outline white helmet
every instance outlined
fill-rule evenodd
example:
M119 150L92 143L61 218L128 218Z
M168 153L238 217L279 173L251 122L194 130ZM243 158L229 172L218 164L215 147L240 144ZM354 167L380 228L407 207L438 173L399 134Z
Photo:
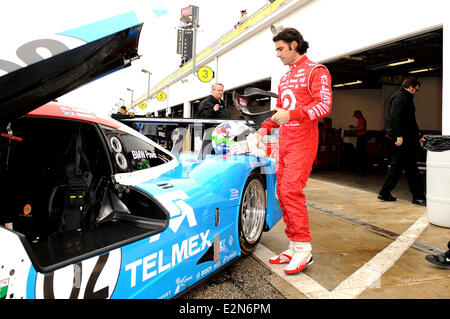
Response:
M239 141L245 140L248 135L253 132L253 129L248 126L242 121L226 121L217 126L213 131L211 137L211 141L216 154L225 153L229 152L231 145Z

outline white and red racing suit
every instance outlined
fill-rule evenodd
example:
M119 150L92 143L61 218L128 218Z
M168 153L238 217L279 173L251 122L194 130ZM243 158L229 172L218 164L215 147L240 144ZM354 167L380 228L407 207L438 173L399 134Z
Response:
M313 62L304 55L291 65L289 65L290 69L281 79L278 88L278 98L276 107L290 111L290 121L283 125L278 125L270 119L266 120L261 126L260 135L270 133L271 129L279 127L279 146L276 169L277 181L277 192L286 227L285 233L290 240L296 242L310 242L312 238L310 234L308 216L303 190L310 175L317 151L318 145L318 120L330 114L332 103L331 76L328 70L322 65Z

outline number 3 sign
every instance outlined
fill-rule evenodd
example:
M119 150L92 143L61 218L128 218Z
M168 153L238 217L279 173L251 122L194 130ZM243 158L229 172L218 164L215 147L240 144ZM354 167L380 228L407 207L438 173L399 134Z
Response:
M197 72L197 76L201 82L208 82L212 80L214 77L214 73L210 67L204 66L205 67L201 67Z
M166 98L166 93L162 91L161 91L157 93L157 99L160 101L164 101Z

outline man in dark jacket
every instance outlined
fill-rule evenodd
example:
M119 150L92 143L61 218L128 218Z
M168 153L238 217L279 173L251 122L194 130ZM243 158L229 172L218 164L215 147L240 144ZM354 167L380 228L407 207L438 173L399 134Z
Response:
M117 113L111 114L111 117L116 120L122 122L122 120L127 119L133 118L135 114L133 109L127 110L128 109L124 106L121 106L118 111ZM133 122L129 122L125 121L124 124L129 126L138 131L140 131L140 127L137 123Z
M211 95L202 101L199 105L199 110L198 114L199 118L225 119L230 119L230 114L222 99L224 91L224 86L220 83L213 83L212 88Z
M415 112L415 105L413 101L414 96L419 90L421 85L419 81L412 77L406 77L402 83L400 89L395 92L390 99L385 121L385 129L389 142L392 146L392 156L391 165L385 178L384 183L378 195L378 199L386 201L394 201L397 199L391 195L391 191L395 188L404 168L406 172L407 179L410 190L413 196L412 202L417 205L426 206L426 202L424 192L424 185L417 166L416 152L418 143L423 143L424 139L422 138L416 121Z
M126 106L122 106L118 109L117 113L111 114L111 117L116 120L121 121L123 119L129 118L129 117Z

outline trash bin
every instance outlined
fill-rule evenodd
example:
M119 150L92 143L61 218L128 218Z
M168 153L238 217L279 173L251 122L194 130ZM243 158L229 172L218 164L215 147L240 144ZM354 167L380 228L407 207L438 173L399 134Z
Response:
M427 135L429 136L424 136L426 140L423 147L427 150L427 159L426 164L427 168L426 173L426 181L427 193L426 197L427 201L427 213L429 222L435 225L450 228L450 136L445 135Z

